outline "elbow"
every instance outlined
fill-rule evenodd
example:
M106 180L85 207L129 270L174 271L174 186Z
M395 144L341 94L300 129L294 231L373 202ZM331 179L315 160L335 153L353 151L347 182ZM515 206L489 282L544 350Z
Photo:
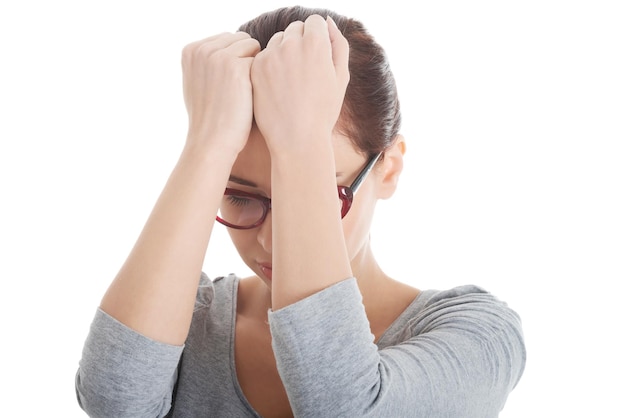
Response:
M93 418L118 417L126 417L131 415L121 413L123 412L119 410L119 403L106 394L109 392L105 390L98 389L98 382L93 380L80 369L79 369L76 375L75 382L75 387L78 405L88 416Z
M115 415L115 411L108 405L110 404L104 396L102 396L102 392L95 391L88 378L82 372L79 368L75 378L75 388L78 405L89 417L111 417Z
M116 385L112 382L108 383L96 378L91 378L79 369L75 379L75 387L78 405L89 417L96 418L160 418L166 416L171 406L171 397L167 397L158 401L153 400L148 396L144 399L135 398L131 400L127 392L119 390L115 390Z

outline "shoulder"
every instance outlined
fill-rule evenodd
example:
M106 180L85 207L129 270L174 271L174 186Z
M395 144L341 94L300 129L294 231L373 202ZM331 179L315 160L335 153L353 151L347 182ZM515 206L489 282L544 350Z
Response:
M520 323L520 318L516 312L508 306L508 304L483 288L473 285L464 285L445 290L427 290L422 292L416 300L416 306L414 306L415 319L423 320L423 319L448 315L455 315L461 317L489 317L495 315L516 323Z
M226 299L230 300L234 299L234 295L240 278L234 274L230 274L225 276L219 276L213 279L212 279L203 271L201 275L197 291L195 305L195 310L209 307L213 303L214 299L222 300Z
M466 346L475 345L476 347L491 348L498 351L503 350L515 355L522 369L525 362L526 355L521 318L508 304L483 288L473 285L466 285L444 290L423 290L414 301L390 328L381 343L384 348L406 342L420 342L437 340L453 346Z
M518 314L505 302L483 288L472 285L466 285L444 290L426 290L421 292L390 331L383 348L391 348L390 354L394 352L393 347L412 352L422 365L432 362L433 366L467 375L465 381L473 381L487 400L489 391L501 393L503 399L516 385L524 371L526 362L526 351L521 320Z
M460 331L466 329L476 333L477 328L503 329L515 337L522 338L521 320L518 314L505 302L501 300L491 293L480 287L473 285L466 285L444 290L427 290L422 292L411 306L410 318L407 323L411 329L411 334L418 335L436 328L444 328L453 327Z
M507 304L503 301L499 300L496 296L484 289L475 285L464 285L445 290L435 290L433 289L422 291L416 300L415 310L420 313L438 311L442 309L462 310L467 309L471 310L475 309L500 308L508 308Z

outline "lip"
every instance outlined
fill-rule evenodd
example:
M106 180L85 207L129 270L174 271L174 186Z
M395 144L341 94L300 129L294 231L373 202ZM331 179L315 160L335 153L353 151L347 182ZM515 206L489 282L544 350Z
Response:
M266 263L258 262L257 264L259 267L264 276L269 280L273 279L272 278L272 266L270 263Z

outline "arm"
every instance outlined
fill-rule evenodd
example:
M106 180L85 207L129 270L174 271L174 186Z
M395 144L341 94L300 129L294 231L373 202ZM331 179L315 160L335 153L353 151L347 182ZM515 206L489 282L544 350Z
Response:
M203 261L217 210L233 160L231 156L222 157L216 152L206 155L185 151L171 175L142 232L128 258L102 300L101 309L128 327L149 338L172 345L181 345L186 338L192 314L195 297Z
M252 121L252 91L250 79L250 68L253 57L259 49L258 42L244 33L218 35L189 45L183 51L183 76L185 100L189 117L189 129L185 147L133 249L104 296L84 347L76 382L76 389L80 405L93 416L156 416L155 411L167 411L177 363L190 327L204 257L216 215L233 162L248 139Z
M402 342L379 351L373 340L355 280L351 278L284 309L269 314L277 364L296 416L319 417L329 416L346 417L420 416L496 417L503 407L508 395L520 378L525 365L525 351L520 321L517 315L503 303L478 288L464 287L440 294L426 303L409 323L408 335Z
M272 183L272 234L273 256L272 309L279 309L353 275L346 249L338 206L332 133L338 118L349 78L348 65L348 44L333 22L317 16L311 16L304 22L294 22L284 31L273 36L265 49L255 59L252 70L254 93L254 111L258 127L266 140L272 159L271 175Z
M185 148L132 251L102 300L101 307L103 311L145 336L168 344L179 345L185 341L191 319L195 296L203 261L219 204L234 160L247 141L252 121L252 89L250 81L250 64L259 47L258 42L243 33L219 35L188 45L183 52L183 76L186 103L189 116L189 132Z

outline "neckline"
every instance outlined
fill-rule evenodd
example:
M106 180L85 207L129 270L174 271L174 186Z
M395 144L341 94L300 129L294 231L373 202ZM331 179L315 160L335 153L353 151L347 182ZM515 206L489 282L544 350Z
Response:
M231 378L233 383L233 387L242 404L257 418L262 418L260 414L255 410L245 395L238 379L235 358L235 344L236 330L237 312L238 290L240 279L240 277L235 275L231 287L232 296L231 319L229 353Z

